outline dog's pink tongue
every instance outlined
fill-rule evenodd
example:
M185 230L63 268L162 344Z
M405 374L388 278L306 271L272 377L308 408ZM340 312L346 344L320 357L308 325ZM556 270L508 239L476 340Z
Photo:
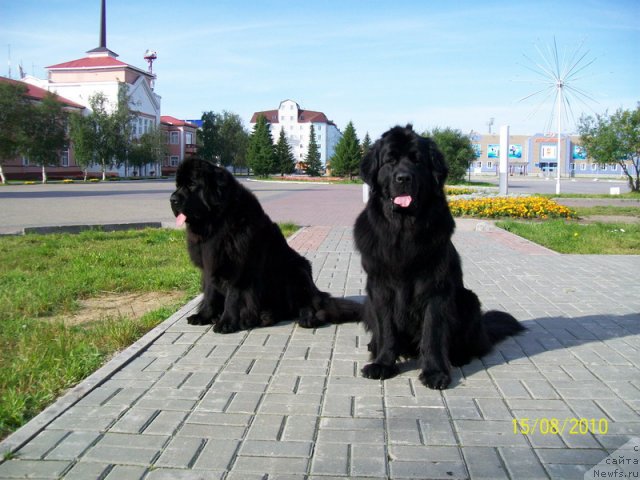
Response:
M181 213L177 215L176 220L176 227L180 227L186 222L187 218L183 213Z
M393 203L400 206L404 208L408 207L411 203L412 201L412 197L408 195L404 195L402 196L398 196L393 199Z

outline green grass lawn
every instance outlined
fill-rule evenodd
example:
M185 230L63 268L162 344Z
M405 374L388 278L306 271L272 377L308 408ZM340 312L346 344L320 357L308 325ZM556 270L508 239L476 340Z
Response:
M612 223L598 223L586 224L562 220L550 220L539 222L528 222L508 220L496 222L497 226L522 237L561 253L572 254L615 254L640 255L640 224Z
M594 215L617 216L623 216L640 217L640 205L638 206L603 206L581 207L571 207L577 213L579 217L586 217Z

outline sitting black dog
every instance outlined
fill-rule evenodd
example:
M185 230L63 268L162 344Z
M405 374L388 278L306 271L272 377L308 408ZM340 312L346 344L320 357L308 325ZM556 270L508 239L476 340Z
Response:
M188 323L198 325L214 323L214 331L222 333L271 325L280 320L295 319L303 327L316 327L328 322L335 323L360 320L361 305L346 299L333 297L317 288L313 281L310 263L288 245L279 228L264 212L256 197L236 180L227 170L200 159L192 158L184 161L177 170L176 189L169 200L178 225L186 223L188 252L193 263L201 269L204 296L198 312L188 318Z
M464 287L460 258L451 240L455 225L447 203L444 187L448 172L443 156L432 140L415 134L411 126L391 128L373 145L361 164L361 176L370 188L370 195L366 208L357 219L354 232L357 249L361 252L363 267L367 274L367 296L363 315L365 326L372 334L369 350L373 361L361 370L365 377L379 379L392 377L397 373L396 360L401 356L418 358L421 382L432 389L445 389L451 382L451 365L458 366L468 363L472 358L484 355L500 340L525 329L508 313L493 311L482 313L477 295Z

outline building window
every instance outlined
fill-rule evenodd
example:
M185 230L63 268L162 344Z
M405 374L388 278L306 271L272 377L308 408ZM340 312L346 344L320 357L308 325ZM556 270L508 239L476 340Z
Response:
M185 144L190 145L194 143L193 140L193 134L190 132L185 132Z
M481 169L482 167L482 161L478 161L477 163L476 161L476 168Z
M68 149L61 151L60 160L60 165L63 167L68 167L69 165L69 151Z
M597 164L593 163L591 165L591 170L593 171L597 171Z
M175 131L171 131L173 132L170 132L170 144L177 145L179 144L179 132Z
M179 157L177 156L171 156L170 159L170 166L175 167L177 167L179 162Z
M22 165L26 167L27 166L29 166L30 162L29 163L29 158L25 156L23 156L22 159Z
M618 164L610 164L611 171L616 172L617 172L618 168Z
M493 163L492 161L488 161L487 163L487 167L488 169L492 169L493 167Z
M585 171L587 166L586 163L581 163L580 165L580 169L581 171Z

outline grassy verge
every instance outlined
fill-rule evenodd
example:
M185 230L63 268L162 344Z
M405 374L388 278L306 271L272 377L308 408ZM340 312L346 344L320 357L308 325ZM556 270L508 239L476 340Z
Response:
M572 193L550 194L536 194L548 198L597 198L618 199L622 198L623 199L640 200L640 192L627 192L619 195L603 194L588 194Z
M591 207L572 207L579 217L583 217L595 215L616 216L621 216L640 217L640 206L593 206Z
M117 351L125 348L169 316L200 290L199 272L191 264L185 248L184 230L150 230L111 232L86 232L76 235L65 234L0 237L0 396L0 439L19 427L42 410L65 390L92 373ZM79 309L79 300L110 294L122 294L134 292L175 292L184 292L182 300L146 314L136 320L124 314L78 324L63 321ZM282 228L287 236L298 227L286 223Z
M561 220L549 220L542 222L525 222L508 220L496 222L496 225L508 231L558 252L569 254L621 254L636 255L640 254L640 225L634 224L621 224L603 223L583 224Z

